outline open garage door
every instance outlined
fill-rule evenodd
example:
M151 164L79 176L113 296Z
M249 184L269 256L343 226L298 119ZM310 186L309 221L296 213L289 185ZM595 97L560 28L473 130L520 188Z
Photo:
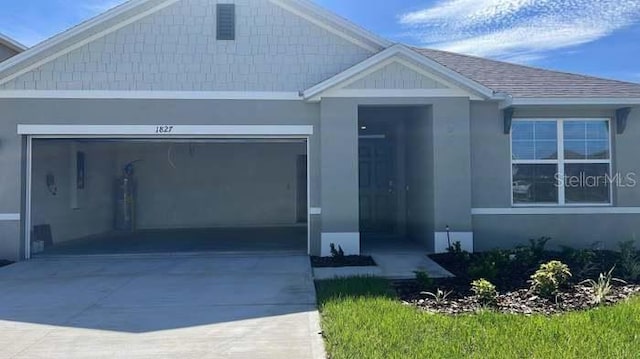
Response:
M29 252L33 255L75 255L137 253L282 251L308 252L308 140L303 138L96 138L48 136L44 138L30 138L29 204Z

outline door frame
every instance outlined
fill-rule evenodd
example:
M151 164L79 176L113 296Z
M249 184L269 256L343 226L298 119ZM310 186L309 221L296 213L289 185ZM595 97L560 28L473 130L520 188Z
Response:
M24 234L23 244L24 248L23 259L31 259L32 189L33 139L119 139L123 140L146 139L164 140L215 139L255 139L276 140L281 139L302 140L306 142L307 165L307 254L311 256L311 152L310 139L314 132L314 126L310 125L203 125L197 126L187 125L43 125L26 125L18 124L18 134L26 139L24 191L25 202L22 209L22 223Z

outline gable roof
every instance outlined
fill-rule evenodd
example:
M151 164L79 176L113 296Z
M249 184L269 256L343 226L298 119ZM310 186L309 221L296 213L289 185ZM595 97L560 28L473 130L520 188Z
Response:
M0 45L2 45L18 53L20 53L26 50L27 48L26 46L11 38L1 33L0 34Z
M0 64L0 83L7 82L16 77L53 60L90 42L165 8L182 0L130 0L53 37ZM375 53L390 45L389 42L318 6L307 0L267 0L307 20L347 39Z
M496 94L493 90L448 68L437 62L419 54L402 44L396 44L354 66L304 91L302 96L308 100L317 100L326 92L339 87L344 84L362 74L388 62L393 59L410 61L430 72L440 81L452 83L457 87L461 88L474 95L486 99L495 98Z
M548 70L482 58L431 49L412 48L418 53L444 66L497 92L506 93L513 97L520 98L640 98L640 84Z
M377 35L330 11L329 11L309 0L268 0L273 3L306 19L332 32L337 33L352 39L369 49L375 52L380 51L392 45L393 43Z

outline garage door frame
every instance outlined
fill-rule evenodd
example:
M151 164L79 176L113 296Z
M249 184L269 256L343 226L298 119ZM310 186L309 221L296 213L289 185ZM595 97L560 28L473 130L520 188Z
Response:
M311 254L311 183L310 169L312 158L310 139L314 132L313 125L203 125L197 126L189 125L28 125L19 124L17 133L26 139L24 191L25 204L23 209L24 253L24 259L31 259L32 187L32 165L33 139L116 139L127 140L144 139L169 140L208 139L214 140L219 139L252 139L279 140L283 139L304 140L306 144L307 162L307 254Z

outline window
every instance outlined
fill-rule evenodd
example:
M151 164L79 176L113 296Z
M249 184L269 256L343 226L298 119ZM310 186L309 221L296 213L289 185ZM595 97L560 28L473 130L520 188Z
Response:
M235 40L235 4L217 4L217 40Z
M560 120L534 119L520 119L513 122L511 138L512 152L512 182L513 204L518 205L560 205L611 204L611 178L610 121L605 119L564 119Z

